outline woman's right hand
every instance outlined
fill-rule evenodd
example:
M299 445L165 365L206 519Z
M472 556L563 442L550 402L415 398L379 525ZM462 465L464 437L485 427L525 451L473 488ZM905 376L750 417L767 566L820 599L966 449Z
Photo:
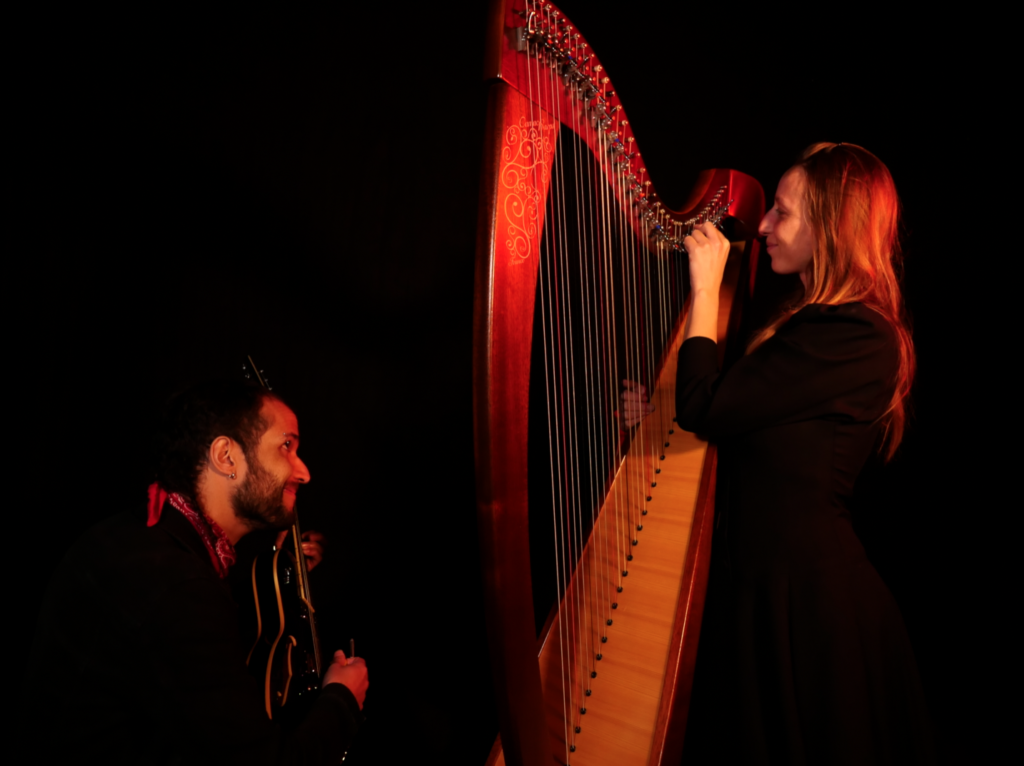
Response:
M692 234L683 239L683 245L689 256L689 267L691 288L695 294L704 293L717 297L719 292L730 247L728 239L709 221L695 227Z

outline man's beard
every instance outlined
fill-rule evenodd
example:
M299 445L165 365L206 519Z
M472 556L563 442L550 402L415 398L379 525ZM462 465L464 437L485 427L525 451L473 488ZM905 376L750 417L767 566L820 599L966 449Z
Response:
M254 456L247 456L248 470L247 474L232 497L232 505L235 515L242 520L252 529L285 529L292 524L291 512L283 506L283 493L287 482L276 483L271 475Z

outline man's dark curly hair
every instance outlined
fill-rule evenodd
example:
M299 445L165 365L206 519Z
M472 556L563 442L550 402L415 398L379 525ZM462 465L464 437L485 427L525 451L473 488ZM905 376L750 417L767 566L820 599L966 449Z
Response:
M179 493L195 501L198 479L207 463L207 452L212 441L219 436L228 436L239 443L247 460L251 460L260 438L269 425L259 414L265 399L280 399L268 390L252 384L232 381L212 381L199 384L173 397L165 406L155 434L156 479L166 491Z

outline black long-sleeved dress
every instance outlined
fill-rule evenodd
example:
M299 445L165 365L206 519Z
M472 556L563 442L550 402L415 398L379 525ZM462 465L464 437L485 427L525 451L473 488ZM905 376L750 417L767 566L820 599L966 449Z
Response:
M754 352L741 358L724 374L719 373L716 344L707 338L688 339L679 351L676 404L679 425L716 441L719 448L718 493L711 579L701 640L685 762L716 762L810 764L927 763L933 760L926 709L911 648L898 608L853 531L848 505L855 481L880 436L878 420L890 402L899 358L893 330L880 314L857 303L834 306L805 306Z

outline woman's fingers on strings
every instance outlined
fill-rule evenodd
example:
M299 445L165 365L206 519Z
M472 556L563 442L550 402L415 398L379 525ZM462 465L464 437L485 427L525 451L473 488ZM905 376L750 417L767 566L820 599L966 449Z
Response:
M638 383L635 381L628 379L623 379L622 382L623 387L630 391L637 391L642 394L646 393L646 387L642 384Z
M642 412L635 412L635 411L624 414L624 419L628 427L634 426L640 423L646 415L653 411L653 404L650 409Z
M715 225L710 222L704 222L699 228L709 243L715 244L727 252L727 250L730 246L728 239L725 236Z
M701 247L702 245L727 243L727 241L722 233L710 222L706 222L694 228L691 234L684 238L683 243L688 252L692 253L694 249Z
M622 407L627 412L637 411L650 412L654 411L654 405L650 403L646 397L642 399L634 397L628 399L623 396Z
M620 394L621 404L619 411L615 412L615 417L619 419L621 424L627 428L637 425L649 414L655 410L654 405L649 403L646 386L630 379L622 379L622 385L624 389Z

